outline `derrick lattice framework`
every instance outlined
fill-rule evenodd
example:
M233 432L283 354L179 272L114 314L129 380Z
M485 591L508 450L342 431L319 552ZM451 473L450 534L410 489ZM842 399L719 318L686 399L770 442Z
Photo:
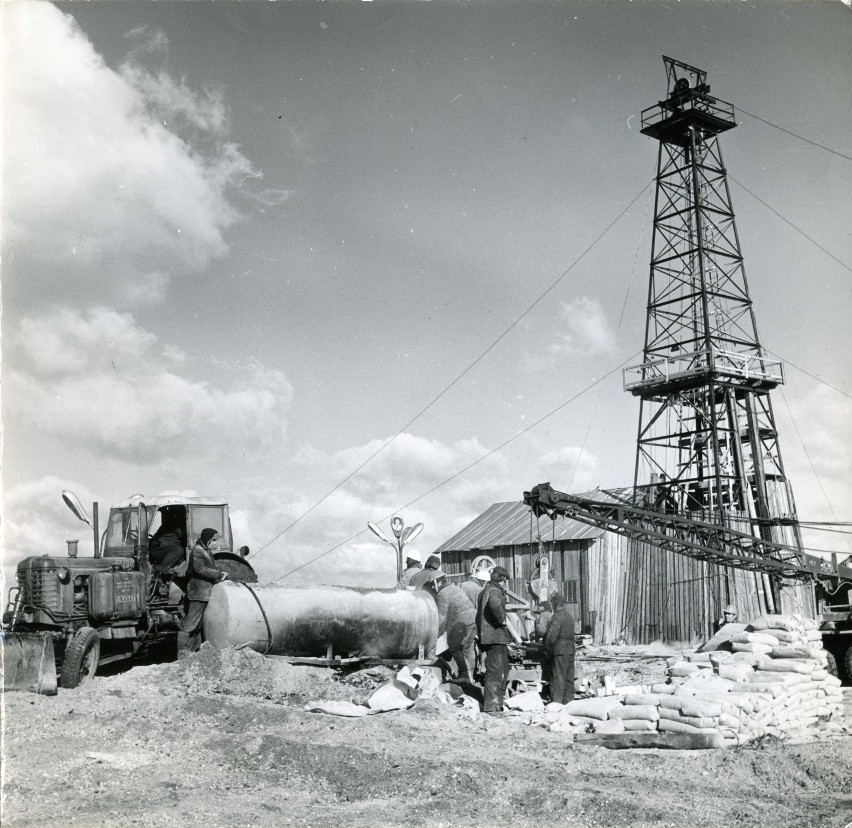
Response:
M782 362L768 357L760 342L748 287L718 135L736 126L733 106L711 96L705 72L664 56L667 75L667 98L642 113L642 133L659 141L654 222L643 363L625 369L625 388L641 400L634 484L636 493L650 508L738 527L761 537L802 547L796 531L788 527L796 520L792 492L784 472L769 392L784 381Z

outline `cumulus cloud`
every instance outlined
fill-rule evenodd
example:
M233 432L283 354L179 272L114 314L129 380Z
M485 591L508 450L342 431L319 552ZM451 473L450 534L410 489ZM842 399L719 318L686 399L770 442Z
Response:
M615 350L616 343L614 333L607 319L599 300L583 296L568 302L560 302L560 312L562 324L562 330L556 341L550 343L548 350L551 354L574 355L610 353Z
M496 502L520 500L524 489L547 478L566 486L576 465L572 491L592 488L600 483L596 478L598 462L592 453L571 446L549 452L529 436L520 448L521 463L497 453L459 474L489 452L478 440L461 440L450 443L403 433L368 464L253 560L262 576L275 579L287 573L287 580L329 582L362 585L392 585L396 569L394 551L365 530L367 521L375 521L390 536L388 517L398 510L408 525L424 522L424 530L411 547L428 554ZM308 488L260 487L251 494L257 519L251 528L255 550L292 524L386 441L378 440L332 453L307 448L297 453L282 471L282 479L313 481Z
M552 480L555 488L563 487L571 493L580 493L601 485L601 471L598 459L591 451L579 447L567 446L553 451L547 452L541 457L539 467L543 475L542 479L548 481Z
M142 302L161 302L170 278L200 269L228 250L223 232L239 218L228 198L246 175L257 176L247 158L227 138L227 111L219 94L207 90L195 91L161 71L147 71L133 57L117 71L108 67L70 17L49 3L11 3L5 10L4 102L7 128L5 136L3 221L5 234L7 286L26 285L25 298L41 300L48 289L51 297L69 297L81 288L98 289L103 300L118 298ZM158 34L148 54L168 46Z
M78 551L81 556L93 556L93 537L91 529L75 517L62 500L61 491L67 488L76 493L91 517L90 504L99 498L78 481L52 476L46 476L20 485L6 487L3 494L4 507L2 530L2 574L7 586L15 585L15 569L19 561L27 557L47 554L59 556L67 555L66 540L75 539L79 541ZM6 591L0 588L0 599L6 600Z
M365 531L367 521L379 522L389 534L387 518L398 509L409 526L422 521L426 526L414 546L427 551L433 549L494 502L506 496L500 481L505 478L505 461L497 455L488 458L467 473L439 486L488 452L486 448L474 440L462 440L451 444L404 433L258 557L258 569L270 577L277 577L336 546L343 545L292 575L291 580L333 579L340 583L394 583L395 561L392 549ZM331 453L312 448L299 450L282 470L281 479L302 481L298 488L274 482L259 485L251 495L257 519L251 533L264 544L291 524L387 441L379 439Z
M4 515L3 544L4 566L30 555L64 555L66 551L65 539L79 539L81 554L91 555L93 550L92 531L87 525L79 521L63 502L61 492L66 489L73 491L78 497L91 517L90 505L98 497L81 482L55 476L45 476L39 479L7 488L4 492Z
M255 456L286 444L286 416L292 397L292 387L282 372L257 364L250 364L230 388L221 388L210 382L191 380L177 371L181 363L172 349L162 348L154 335L140 327L130 314L99 308L86 312L62 309L22 320L16 347L16 368L7 372L8 402L10 416L47 436L94 455L104 454L141 465L192 457L196 463L208 458L230 458L239 453Z

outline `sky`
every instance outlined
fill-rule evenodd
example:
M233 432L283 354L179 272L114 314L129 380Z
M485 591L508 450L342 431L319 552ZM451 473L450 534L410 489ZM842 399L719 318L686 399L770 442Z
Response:
M261 578L391 585L395 554L365 530L368 519L387 529L390 514L426 526L414 546L425 556L494 502L517 500L537 482L572 492L632 484L639 402L623 391L620 365L637 363L644 333L656 144L639 132L640 112L665 96L663 53L706 70L713 94L737 107L739 127L720 138L762 343L786 363L787 384L772 395L783 456L802 520L852 521L852 375L849 358L852 169L849 38L852 10L842 2L393 2L15 2L3 4L2 372L4 573L26 554L64 554L66 538L81 538L82 554L91 554L90 536L59 499L64 488L101 509L133 493L179 492L228 498L237 545L248 544ZM843 534L807 535L808 546L850 551Z

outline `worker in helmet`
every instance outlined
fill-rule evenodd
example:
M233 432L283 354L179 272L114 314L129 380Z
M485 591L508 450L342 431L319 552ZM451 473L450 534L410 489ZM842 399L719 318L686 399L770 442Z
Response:
M423 589L425 585L431 581L434 576L434 572L440 569L441 563L440 558L435 555L430 555L427 559L423 570L414 573L410 579L409 586L418 589Z
M410 584L411 579L413 575L422 569L421 558L420 553L414 550L407 550L406 555L405 568L397 585L401 589L407 588Z
M476 631L476 610L459 586L451 582L441 569L434 571L433 579L425 585L425 589L434 595L438 609L439 617L439 636L446 632L448 648L456 665L457 680L461 683L473 684L474 654L474 642Z
M479 595L484 585L490 578L490 572L486 569L481 569L475 573L472 573L469 578L459 585L461 590L469 599L474 607L476 607Z
M730 604L725 606L722 613L722 617L714 623L714 633L719 632L725 625L736 622L737 614L736 606Z

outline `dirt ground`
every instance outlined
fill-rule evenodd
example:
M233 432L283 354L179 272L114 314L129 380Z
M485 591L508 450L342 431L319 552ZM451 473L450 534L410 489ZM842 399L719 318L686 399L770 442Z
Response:
M137 667L49 697L9 692L5 698L5 771L3 825L12 828L168 826L481 826L623 826L844 828L852 822L852 737L839 726L795 744L771 742L741 748L709 751L610 750L573 744L572 737L530 724L530 713L491 718L422 698L409 710L349 719L303 711L304 703L320 699L359 700L393 674L386 668L361 669L344 676L328 670L269 660L249 651L216 652L206 647L196 655L175 663ZM661 673L664 661L609 652L584 663L588 675L610 674L621 684ZM852 724L852 690L846 689L846 722Z

